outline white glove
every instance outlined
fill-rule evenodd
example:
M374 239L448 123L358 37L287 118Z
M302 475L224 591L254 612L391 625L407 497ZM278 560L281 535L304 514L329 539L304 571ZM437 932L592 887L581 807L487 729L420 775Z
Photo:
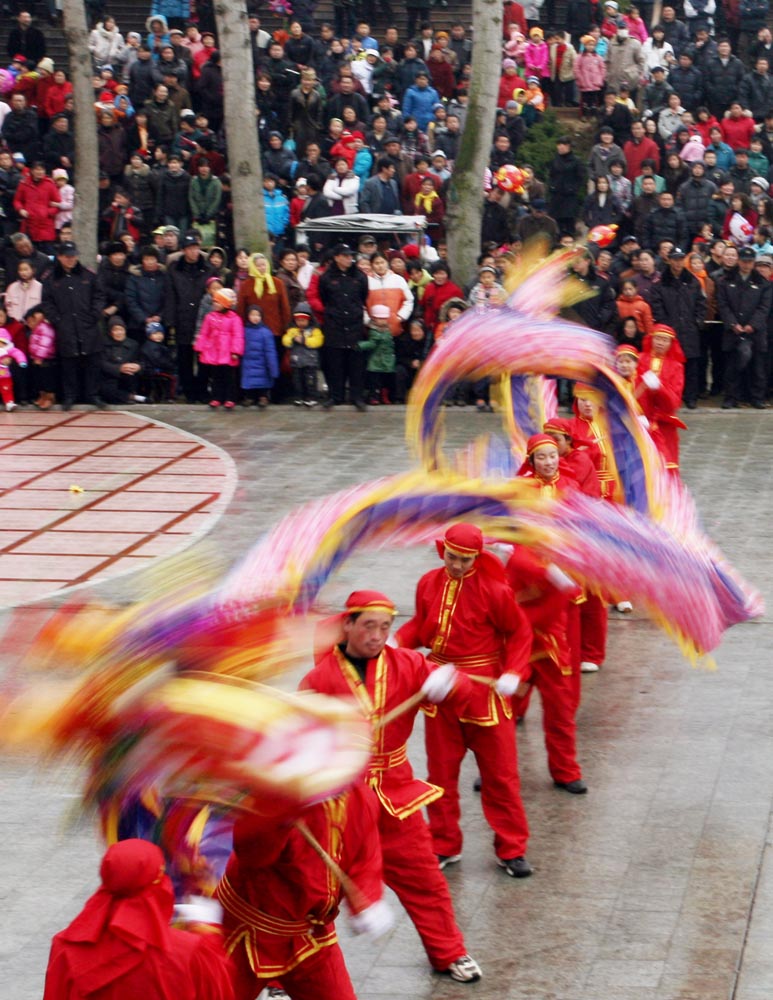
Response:
M504 697L511 697L515 695L521 680L517 674L509 673L505 673L498 678L494 685L494 690L500 695Z
M453 688L456 676L456 670L453 664L444 664L430 673L422 686L422 690L427 699L433 703L440 703L449 695Z
M216 899L198 896L187 897L186 902L174 906L173 916L175 921L212 924L222 924L223 909Z
M393 913L388 904L382 899L356 914L352 914L350 920L352 928L355 934L366 934L375 939L379 938L390 930L394 923Z
M546 573L547 580L559 591L566 592L577 590L577 584L555 564L552 563L547 566Z
M390 634L386 641L385 645L389 647L394 649L399 648L398 644L394 636Z
M642 414L638 416L638 420L641 426L646 430L650 428L650 423L648 419L645 415Z
M649 370L642 375L642 380L647 387L652 390L656 390L660 388L661 382L658 376L655 372Z

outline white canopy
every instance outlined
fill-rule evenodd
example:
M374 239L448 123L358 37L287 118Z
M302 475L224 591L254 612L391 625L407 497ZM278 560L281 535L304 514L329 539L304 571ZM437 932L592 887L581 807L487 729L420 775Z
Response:
M414 234L418 235L426 229L426 218L420 215L416 216L377 214L351 214L319 218L300 222L295 228L300 231L333 233L340 231L351 233L391 233L407 235Z

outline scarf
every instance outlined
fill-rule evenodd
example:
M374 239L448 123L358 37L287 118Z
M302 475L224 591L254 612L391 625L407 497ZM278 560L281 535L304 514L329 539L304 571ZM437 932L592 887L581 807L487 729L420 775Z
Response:
M414 201L415 207L425 214L430 215L433 210L435 200L439 199L437 192L433 190L426 196L419 191L415 196Z
M254 280L254 287L255 293L258 299L262 299L265 290L272 295L276 294L276 287L271 272L271 265L269 259L263 254L256 253L251 256L248 265L248 273ZM255 262L259 259L264 259L266 262L266 272L264 276L259 273Z

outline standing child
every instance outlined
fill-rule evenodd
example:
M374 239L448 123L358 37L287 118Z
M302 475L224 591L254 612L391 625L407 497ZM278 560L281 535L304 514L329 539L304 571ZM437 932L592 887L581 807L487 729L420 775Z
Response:
M250 304L247 310L247 320L244 330L244 353L241 380L241 387L246 393L244 404L249 406L257 394L257 403L260 408L267 408L269 401L268 394L275 381L280 376L274 335L270 328L264 324L262 310L257 304Z
M54 220L55 228L58 234L64 225L72 223L75 194L74 186L69 181L68 171L63 168L55 168L52 172L51 176L58 190L58 200L56 204L58 210Z
M42 410L50 409L55 400L56 364L56 335L54 329L46 320L42 307L38 304L33 306L25 313L24 320L29 332L28 349L32 365L32 390L38 394L32 404Z
M160 322L151 321L146 324L146 340L140 351L143 379L143 390L151 402L171 402L175 399L176 383L176 364L172 350L166 345L164 327Z
M240 316L235 312L236 294L232 289L222 288L213 293L213 311L205 317L193 347L199 355L199 364L210 366L211 388L210 408L216 409L222 405L229 410L234 409L237 385L237 371L245 346L244 328Z
M301 302L293 311L294 325L287 330L282 339L283 346L290 349L290 362L294 393L294 405L313 407L318 404L317 381L320 365L320 349L325 341L322 332L313 322L312 310L306 302Z
M16 362L20 367L27 368L27 359L24 353L13 345L11 336L5 328L0 328L0 395L7 411L13 411L17 406L14 396L13 383L11 372L11 363Z
M370 405L388 404L392 403L394 392L394 376L396 361L395 357L394 340L389 325L390 311L388 306L376 304L371 309L367 340L358 342L360 350L368 353L366 368Z

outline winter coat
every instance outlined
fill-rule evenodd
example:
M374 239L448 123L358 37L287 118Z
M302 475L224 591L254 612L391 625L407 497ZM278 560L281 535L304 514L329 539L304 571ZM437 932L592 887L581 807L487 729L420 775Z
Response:
M769 73L763 75L755 71L747 74L741 82L738 98L744 108L750 110L754 119L758 121L762 120L773 105L773 76Z
M103 341L99 327L104 301L97 284L96 275L78 262L68 274L58 261L54 264L53 273L43 281L42 306L47 319L56 330L57 352L59 356L68 358L99 353L102 349Z
M717 303L720 317L724 325L722 340L722 350L726 352L735 349L739 338L733 328L735 324L753 326L753 332L750 336L756 350L765 352L767 341L767 324L771 309L771 298L773 294L773 284L753 272L747 280L743 280L737 268L733 268L730 272L717 282Z
M677 200L684 213L687 223L688 233L690 237L698 233L701 227L709 218L712 197L717 191L716 186L710 181L704 178L692 178L680 186L678 191Z
M290 94L289 116L293 136L299 156L303 154L308 143L313 142L318 142L324 128L324 102L318 90L313 88L308 94L304 94L301 88L297 87Z
M142 345L140 352L141 361L144 373L155 374L153 373L175 374L176 366L172 350L163 342L159 343L151 340L146 340Z
M107 127L101 125L97 130L99 169L113 179L123 173L127 158L127 148L126 133L122 127L115 125Z
M736 56L730 55L726 66L718 56L707 61L705 73L705 83L706 99L711 111L718 117L722 116L732 100L737 98L745 73L744 66Z
M607 192L605 202L602 206L597 193L589 195L585 200L582 212L582 219L589 230L600 225L608 225L620 223L621 215L620 208L612 194Z
M50 361L56 357L56 334L53 328L47 321L43 320L31 331L28 342L28 352L31 360Z
M170 264L165 275L165 287L163 321L165 328L175 328L177 345L191 345L194 339L195 325L200 301L204 293L207 279L214 273L204 255L200 254L197 260L191 265L182 256Z
M215 219L220 209L222 200L222 184L214 175L206 179L197 176L192 178L188 193L192 221L207 223Z
M429 76L429 70L423 59L417 58L411 59L403 59L397 67L396 82L399 94L404 94L412 87L419 72L426 72Z
M588 292L592 293L586 298L574 304L567 312L568 317L596 330L605 330L613 318L615 311L615 297L609 282L596 275L595 268L591 265L588 274L584 277L574 273L574 278L582 284Z
M659 115L668 105L668 97L675 92L673 86L668 82L664 80L662 81L655 81L647 85L644 92L644 104L645 108L652 111L655 116Z
M581 162L573 153L569 153L555 156L549 165L549 175L550 215L557 220L576 216L578 204L578 198L583 189L585 181L585 170Z
M121 341L117 341L108 335L104 339L100 362L102 375L112 380L117 380L122 377L121 366L128 363L139 363L139 344L134 340L128 337Z
M266 325L257 326L247 325L244 329L244 350L241 374L241 388L246 390L257 389L269 389L280 374L274 334Z
M441 99L436 89L431 86L421 88L414 84L406 92L403 98L402 109L404 116L411 116L415 118L421 131L425 131L429 122L434 116L433 108Z
M589 174L592 179L609 176L610 172L609 165L613 160L622 161L625 165L625 159L622 148L613 142L610 146L605 146L600 143L595 145L592 149L588 164Z
M409 319L413 312L414 306L414 297L405 278L389 270L383 277L374 273L368 277L368 289L367 308L370 313L374 305L386 305L390 308L389 327L393 336L398 336L403 330L402 324Z
M56 168L62 168L62 158L68 158L73 165L75 161L75 147L74 138L71 132L60 133L50 128L43 139L42 148L42 157L48 172Z
M370 325L367 330L367 339L359 341L358 345L359 349L367 354L366 369L369 372L394 373L395 369L395 359L394 338L389 329L380 329Z
M353 214L357 212L359 188L360 184L359 178L350 171L342 178L334 172L326 181L323 188L323 194L331 204L334 214ZM340 204L343 208L343 212L337 213L336 209Z
M129 93L130 99L135 109L143 106L145 102L151 99L154 87L162 81L157 71L153 58L146 60L137 59L131 66L129 76Z
M268 232L275 237L279 237L283 235L289 223L289 202L283 193L277 189L270 191L264 189L263 194L264 210Z
M365 213L381 214L382 210L382 182L378 175L374 175L363 184L359 198L360 212ZM399 214L400 202L400 196L396 179L392 178L387 182L394 195L396 209L395 214Z
M297 327L290 327L282 338L282 345L289 349L291 367L295 369L312 368L318 369L320 365L320 349L325 341L320 327L310 326L302 330ZM295 341L298 337L302 340L301 344Z
M633 183L641 173L641 164L644 159L654 159L656 172L660 169L660 150L656 142L645 135L638 143L631 139L626 142L623 147L623 152L627 166L626 176Z
M679 96L682 105L685 109L694 113L698 106L702 105L704 94L704 80L703 73L694 66L684 68L677 65L672 68L668 77L668 82Z
M237 367L244 352L245 344L244 327L241 318L235 310L229 309L224 311L213 311L207 314L193 345L194 350L199 354L200 363L208 365Z
M130 164L126 166L124 172L123 185L132 204L137 206L148 219L154 217L156 202L156 192L157 176L153 173L148 165L142 164L136 172Z
M541 78L549 76L549 47L545 41L535 43L530 41L525 45L524 56L525 71L527 75L533 75Z
M685 247L688 234L686 218L680 208L667 208L658 207L648 216L644 225L644 246L655 250L661 240L669 240L679 247Z
M40 145L38 119L34 110L29 107L20 112L12 111L5 116L0 133L12 152L19 152L23 154L28 165L38 158Z
M674 277L671 271L667 269L652 289L651 302L654 320L658 323L664 323L672 327L676 332L686 358L700 358L700 329L704 320L707 306L700 282L685 269L679 278Z
M163 315L165 285L164 272L160 269L154 272L148 272L141 270L137 273L130 273L126 283L125 292L127 311L125 315L131 330L144 332L147 317Z
M168 99L160 103L152 98L145 101L142 107L147 114L149 134L157 144L169 145L174 139L178 129L178 113L176 107Z
M126 46L123 36L116 28L111 31L107 30L102 22L98 22L96 26L89 35L88 46L94 62L97 67L103 64L110 64L116 69L118 64L124 62Z
M246 322L249 306L255 304L262 310L264 325L270 328L275 337L281 337L290 324L291 316L288 296L285 284L279 277L273 276L275 290L273 294L269 291L267 283L264 282L263 293L259 299L255 287L255 283L251 277L242 283L238 292L237 310Z
M162 219L168 216L172 218L188 218L190 213L188 194L191 178L184 170L175 175L168 170L164 170L158 183L156 203L156 218Z
M104 258L100 263L97 273L97 286L104 300L104 308L116 305L118 314L122 317L127 317L126 287L130 274L128 263L120 268L115 268L110 262L108 258Z
M320 278L318 288L318 293L324 307L324 325L325 343L328 348L356 348L362 336L363 316L368 294L368 278L353 264L343 272L334 261Z
M640 295L636 295L632 300L619 295L616 302L618 319L622 320L630 317L634 318L638 329L647 334L652 333L653 321L652 311L648 302Z
M578 55L574 65L575 78L580 92L595 92L603 89L606 81L606 66L604 61L597 53L583 52Z
M606 59L608 84L617 88L624 82L629 84L632 90L638 88L641 79L645 71L645 63L641 43L634 39L629 37L623 43L613 39L610 43Z
M59 194L55 183L48 177L44 177L38 182L33 181L31 176L24 179L17 187L13 204L17 213L24 209L30 216L20 219L20 230L29 236L33 243L42 241L51 242L57 238L54 222L58 209L50 203L59 201Z
M20 280L14 281L7 286L5 293L5 306L8 316L13 319L23 323L25 314L31 307L40 304L42 297L42 283L33 277L29 283L23 284Z

